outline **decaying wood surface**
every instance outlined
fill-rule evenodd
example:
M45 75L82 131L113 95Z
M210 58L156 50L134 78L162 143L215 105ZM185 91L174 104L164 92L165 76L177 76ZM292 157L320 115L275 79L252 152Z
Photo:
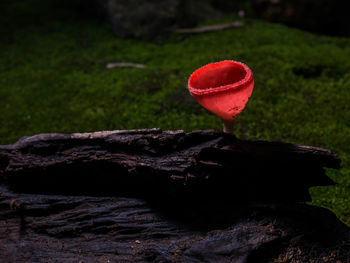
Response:
M189 132L152 130L111 131L74 134L43 134L23 138L14 144L0 147L0 262L213 262L326 262L350 262L350 230L328 210L295 202L309 200L308 187L315 185L328 185L334 183L324 174L324 168L340 168L340 159L329 150L313 147L282 143L258 142L239 140L233 136L210 130Z
M163 131L159 129L145 130L111 131L65 135L61 134L43 134L23 138L14 144L0 147L0 172L7 185L21 191L34 190L58 193L132 193L156 197L175 194L172 196L178 200L180 194L185 200L188 193L193 199L194 193L198 199L227 198L234 200L304 201L309 200L308 187L318 185L334 184L324 173L324 167L339 168L340 164L339 158L329 150L313 147L276 142L250 141L238 140L232 135L211 130L190 132L176 131Z

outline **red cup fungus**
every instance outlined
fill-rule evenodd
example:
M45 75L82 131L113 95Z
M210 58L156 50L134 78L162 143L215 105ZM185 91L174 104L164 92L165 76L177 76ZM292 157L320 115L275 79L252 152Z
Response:
M234 120L243 110L251 95L254 85L254 81L252 72L245 64L234 61L227 60L219 62L208 64L196 70L190 77L188 83L188 88L190 93L197 101L201 105L222 119L224 126L224 132L232 132L232 128Z

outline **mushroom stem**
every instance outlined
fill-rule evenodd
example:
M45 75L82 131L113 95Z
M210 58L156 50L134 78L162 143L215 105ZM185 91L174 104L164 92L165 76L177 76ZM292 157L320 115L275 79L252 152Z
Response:
M233 121L229 120L222 120L223 122L223 132L226 133L233 133L233 125L234 121L232 120Z

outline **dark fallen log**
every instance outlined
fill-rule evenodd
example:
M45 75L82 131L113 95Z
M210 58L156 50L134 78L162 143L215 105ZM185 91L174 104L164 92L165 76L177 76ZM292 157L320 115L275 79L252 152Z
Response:
M189 209L169 208L174 210L169 212L140 199L120 197L108 197L41 195L14 193L4 188L1 190L0 205L0 262L36 262L175 262L339 262L350 262L350 231L329 211L322 208L299 204L286 204L282 205L262 204L238 205L219 203L215 206L202 203Z
M234 136L213 131L198 131L187 133L180 131L151 130L118 131L65 135L59 134L45 134L23 138L13 145L0 146L0 262L249 262L350 262L350 230L328 210L294 202L308 199L308 188L313 185L326 185L334 183L324 174L324 167L340 168L340 160L335 154L326 149L282 143L257 142L238 140Z
M339 168L341 160L329 150L314 147L276 142L250 141L238 140L232 135L211 130L186 133L182 131L163 131L159 129L148 130L114 131L65 135L61 134L43 134L23 138L14 144L0 147L0 174L5 183L18 191L85 194L105 195L118 193L143 195L156 197L173 194L177 200L181 195L188 202L187 194L200 199L225 198L242 201L260 200L279 201L285 200L294 201L303 201L310 200L308 190L309 186L334 184L325 174L324 167Z

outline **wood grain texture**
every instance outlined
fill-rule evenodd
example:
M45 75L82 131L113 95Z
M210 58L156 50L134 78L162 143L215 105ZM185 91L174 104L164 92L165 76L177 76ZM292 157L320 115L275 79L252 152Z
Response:
M340 159L330 150L313 147L282 143L258 142L239 140L233 136L210 130L189 132L152 129L70 134L43 134L23 138L14 144L0 147L0 262L213 262L306 262L311 261L350 262L350 230L328 210L299 203L309 199L308 188L313 185L328 185L334 183L324 174L324 167L340 168Z
M207 198L210 191L214 197L244 200L281 200L304 201L309 200L308 187L318 185L334 184L324 173L324 167L340 168L340 159L330 150L314 147L276 142L250 141L238 140L232 135L211 130L190 132L176 131L163 131L159 129L143 130L111 131L71 134L43 134L23 138L11 146L0 146L0 176L10 186L22 191L46 191L58 193L134 193L158 196L175 194L177 197L179 193L184 196L195 193L198 198Z

